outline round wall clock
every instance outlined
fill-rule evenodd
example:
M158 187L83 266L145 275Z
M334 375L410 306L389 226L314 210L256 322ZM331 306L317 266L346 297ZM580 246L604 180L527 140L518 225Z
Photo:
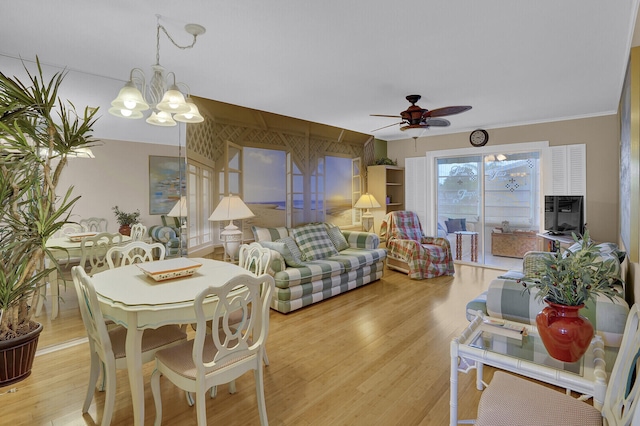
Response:
M470 135L469 139L472 146L476 147L480 147L486 145L488 141L489 137L488 132L485 130L481 129L477 129L470 133Z

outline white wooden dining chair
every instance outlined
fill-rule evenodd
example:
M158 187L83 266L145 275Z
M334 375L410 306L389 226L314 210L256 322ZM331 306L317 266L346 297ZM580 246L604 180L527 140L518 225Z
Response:
M86 237L81 240L81 259L80 264L90 276L110 268L107 262L107 253L110 248L122 244L123 235L116 233L112 234L107 232L103 232L90 237Z
M180 388L196 395L197 425L206 425L205 393L210 388L236 379L248 371L253 370L256 383L257 400L261 424L268 425L264 393L262 355L269 328L269 310L270 298L274 288L274 279L269 275L254 276L247 274L234 277L222 285L209 287L198 294L194 303L195 315L197 319L197 327L194 339L156 353L156 367L151 378L151 386L156 408L155 426L162 423L162 404L160 390L160 376L163 375ZM242 310L242 319L241 326L235 327L230 324L230 313L238 310ZM216 323L223 323L218 333L206 333L206 322L211 319ZM215 303L213 314L205 315L205 309L210 308L210 303ZM204 300L212 296L216 297L217 301Z
M147 227L144 225L140 223L136 223L136 224L131 225L131 232L130 236L133 241L143 241L147 233Z
M127 329L121 326L108 329L101 311L96 292L91 279L80 266L72 267L72 276L77 295L82 318L88 337L91 359L90 374L86 397L83 405L82 412L87 413L90 407L101 369L103 373L103 385L101 389L106 391L102 420L101 425L105 426L110 424L115 401L116 369L126 369L125 344ZM155 329L149 329L144 331L142 339L142 363L153 361L157 350L177 345L186 340L187 335L178 325L168 325Z
M161 243L154 243L150 244L142 241L134 241L122 246L114 246L109 249L106 254L106 258L109 269L137 263L151 262L155 260L164 260L165 256L165 246Z
M640 355L640 317L638 305L634 304L628 316L621 345L610 376L601 412L591 405L543 385L500 371L496 371L490 384L483 392L478 407L478 416L474 424L482 426L518 425L525 426L572 424L581 425L603 425L603 417L609 425L640 425L640 411L637 407L640 403L640 367L638 359Z
M239 252L239 266L257 275L269 274L271 263L271 250L263 246L256 242L253 243L241 245ZM235 319L238 324L242 316L238 316L241 312L239 310L234 318L234 313L231 314L231 322ZM263 353L263 357L265 365L269 365L266 349Z
M79 222L85 232L106 232L108 227L108 221L106 218L90 217L91 218L81 219Z
M270 268L271 260L271 250L255 242L250 244L244 244L240 246L238 257L240 266L256 275L260 275L267 274ZM240 326L243 314L242 310L236 310L229 315L229 323L234 327ZM237 392L235 380L229 382L229 393L233 394ZM263 351L263 361L266 366L270 365L265 347ZM211 397L214 398L217 393L217 387L211 387ZM189 405L193 405L193 400L190 394L187 392L187 400ZM222 328L222 324L219 324L219 328Z

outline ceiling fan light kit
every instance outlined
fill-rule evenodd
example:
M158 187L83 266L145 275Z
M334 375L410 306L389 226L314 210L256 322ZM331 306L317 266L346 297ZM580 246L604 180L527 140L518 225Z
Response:
M422 108L415 104L421 99L421 95L409 95L405 97L412 105L406 110L401 112L400 116L390 115L371 114L371 116L398 118L403 119L399 123L395 123L372 131L376 131L399 124L400 130L407 133L410 137L415 138L422 136L423 132L431 127L447 127L451 124L449 120L440 117L457 114L470 110L472 106L451 106L430 110Z
M116 99L112 101L109 113L120 118L139 119L143 117L142 112L151 108L152 112L145 122L153 125L162 126L175 126L177 121L188 123L198 123L204 121L197 107L191 99L189 86L181 82L177 83L174 72L165 73L165 69L160 64L159 50L160 46L160 31L162 30L170 41L177 47L181 49L190 49L196 44L197 36L203 34L207 31L203 26L196 24L189 24L185 25L185 31L193 36L192 44L185 46L178 45L169 34L165 27L160 24L160 15L156 15L157 19L156 50L156 64L152 66L153 74L148 84L143 71L137 67L131 70L129 80L120 91Z

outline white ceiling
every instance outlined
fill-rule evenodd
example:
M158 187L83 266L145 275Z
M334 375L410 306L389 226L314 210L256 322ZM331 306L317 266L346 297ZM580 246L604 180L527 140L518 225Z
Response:
M398 114L409 106L405 95L422 94L421 107L431 109L452 105L473 105L473 110L450 117L451 127L430 129L424 136L616 113L637 14L638 0L536 0L435 1L333 0L316 1L284 0L112 1L34 0L4 4L0 29L0 55L33 59L37 54L43 63L126 81L132 67L141 67L148 73L155 60L156 14L179 44L189 44L190 36L182 29L189 21L205 26L207 31L190 50L179 50L161 33L161 64L190 86L193 95L371 134L382 140L402 139L407 137L395 126L372 133L373 129L394 123L392 118L369 117L373 114ZM100 105L105 113L110 105Z

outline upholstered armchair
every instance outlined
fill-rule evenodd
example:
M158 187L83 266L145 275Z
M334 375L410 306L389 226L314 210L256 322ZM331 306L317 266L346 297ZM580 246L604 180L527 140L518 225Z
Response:
M454 274L454 267L450 244L446 238L424 236L419 219L415 212L407 211L394 211L386 215L381 225L380 232L381 240L386 241L387 255L387 267L407 273L411 279L421 279Z

